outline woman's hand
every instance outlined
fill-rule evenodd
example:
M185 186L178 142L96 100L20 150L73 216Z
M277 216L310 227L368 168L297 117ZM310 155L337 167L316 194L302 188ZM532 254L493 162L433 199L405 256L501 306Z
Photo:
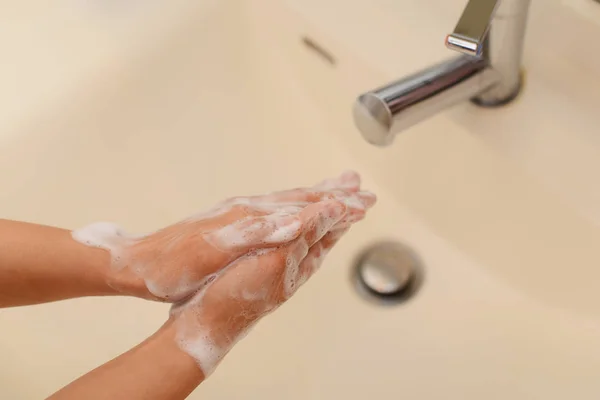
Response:
M217 274L212 282L186 302L173 308L172 315L177 333L176 337L180 348L195 359L206 376L210 374L219 362L240 338L260 319L277 308L294 294L299 287L318 269L326 254L348 228L338 224L351 212L344 203L336 200L328 200L309 205L303 209L299 216L302 222L302 231L297 238L282 246L254 251L238 259Z
M261 196L228 200L206 214L196 216L146 236L133 237L110 224L96 224L73 233L73 237L86 244L109 250L112 261L111 285L124 293L162 300L177 301L166 324L154 335L136 347L80 378L55 394L51 399L108 399L125 397L132 399L183 399L210 374L228 352L261 318L281 306L318 269L325 255L353 223L363 218L367 209L375 203L375 196L368 192L360 192L358 174L346 173L340 177L325 181L312 188L298 189ZM102 253L98 259L108 258L106 252L81 246L70 240L76 249ZM98 282L95 274L91 282Z
M207 213L197 215L148 235L136 236L128 235L117 226L106 223L97 223L73 232L73 237L81 243L109 250L111 257L110 286L125 294L164 301L176 302L185 299L204 287L223 268L250 251L275 247L292 242L304 232L307 221L302 219L302 212L309 205L328 200L335 200L346 205L347 211L342 221L339 221L337 229L341 230L364 217L366 209L376 201L372 193L359 191L360 179L356 173L348 172L337 178L327 180L311 188L294 189L261 196L233 198L222 203Z

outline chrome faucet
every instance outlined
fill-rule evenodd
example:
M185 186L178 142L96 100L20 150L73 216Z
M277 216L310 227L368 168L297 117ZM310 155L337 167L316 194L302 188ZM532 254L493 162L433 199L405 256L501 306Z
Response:
M446 37L446 46L461 53L458 57L446 61L390 84L359 96L353 110L355 124L367 141L375 145L384 146L391 144L397 133L459 102L470 99L477 105L491 107L506 104L517 96L521 88L521 62L528 12L531 0L470 0L453 32Z

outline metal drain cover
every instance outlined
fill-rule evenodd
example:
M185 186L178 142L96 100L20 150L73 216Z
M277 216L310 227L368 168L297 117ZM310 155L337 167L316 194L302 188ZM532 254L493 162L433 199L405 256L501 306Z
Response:
M361 294L366 294L369 298L389 302L398 303L407 300L416 293L422 282L423 273L420 263L415 253L407 246L397 242L386 242L378 242L364 250L358 257L354 270L354 278Z

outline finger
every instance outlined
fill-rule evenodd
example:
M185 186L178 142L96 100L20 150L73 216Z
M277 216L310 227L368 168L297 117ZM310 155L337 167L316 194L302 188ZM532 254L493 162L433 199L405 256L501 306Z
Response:
M321 240L311 247L308 253L299 266L299 273L297 287L298 288L304 284L320 267L329 252L348 230L347 228L328 232Z
M251 249L269 247L287 243L299 237L303 221L313 223L317 226L316 222L310 222L312 217L320 216L319 210L333 210L337 204L334 200L329 203L308 207L297 216L293 213L288 213L289 210L283 209L275 213L264 216L250 216L205 234L204 237L207 242L222 250L243 253ZM352 223L364 217L363 209L373 202L373 195L367 192L360 192L352 195L336 195L339 201L349 205L352 210L345 223ZM312 233L308 232L309 239Z
M355 193L350 193L338 191L333 191L334 197L337 200L341 201L350 208L360 210L365 210L372 207L376 202L376 197L373 193L366 191L362 191Z
M361 191L356 194L356 195L366 209L372 208L376 203L377 201L377 197L374 193L367 191Z
M309 206L305 209L308 219L305 225L307 229L302 235L289 246L289 251L286 258L286 267L283 279L283 294L285 298L289 298L297 289L299 285L300 273L300 266L312 247L318 242L338 223L344 218L347 209L343 203L335 201L316 203L313 207Z
M355 192L359 190L361 182L360 175L353 171L345 171L337 177L333 178L326 179L314 186L313 185L313 189L324 191L327 191L337 189L346 191L351 192Z
M307 206L301 213L299 217L302 222L302 228L300 236L289 244L276 248L263 249L252 252L239 259L225 269L208 290L227 292L243 303L252 303L257 300L269 300L269 308L284 301L295 291L298 268L306 256L311 246L323 238L331 228L343 218L346 208L343 203L336 201L326 201Z
M345 203L348 209L346 215L334 228L334 230L339 230L348 228L353 224L363 219L366 215L366 211L374 205L376 201L376 197L373 193L365 191L347 195L337 198Z
M337 177L327 179L309 188L300 188L272 193L265 196L259 196L255 199L267 202L275 202L279 203L283 202L311 203L322 201L332 198L331 192L337 190L347 192L358 192L360 187L361 180L359 174L353 171L346 171Z
M334 199L344 202L347 206L360 209L372 207L376 201L376 197L373 193L366 191L351 192L338 188L332 188L327 191L312 191L308 189L294 189L289 191L281 192L255 198L256 205L263 207L269 207L279 208L284 206L297 207L301 207L313 203Z
M298 188L270 193L265 195L233 198L226 201L223 204L230 207L237 204L241 204L271 212L285 206L292 207L302 207L308 204L335 198L345 194L358 192L360 187L360 177L355 171L346 171L339 176L334 178L327 179L312 187L308 188Z
M345 215L346 208L344 204L334 200L309 205L296 215L283 215L279 213L242 220L203 235L203 240L219 251L211 257L224 259L218 264L225 266L236 258L253 249L269 247L289 243L272 252L260 254L261 264L271 264L275 271L284 269L287 262L291 269L295 268L305 256L309 247L317 241ZM210 274L218 271L210 270ZM283 263L283 267L277 266Z
M323 236L345 217L347 212L348 208L343 202L336 200L328 200L307 206L299 216L303 221L304 230L297 242L303 238L309 248L323 238Z
M308 204L322 201L333 198L333 194L327 191L320 191L309 188L298 188L289 190L276 192L261 196L251 198L259 205L270 205L281 206L282 204L303 206Z
M364 219L367 213L363 210L354 210L350 212L349 211L348 215L332 228L332 231L339 231L348 229L354 224Z
M281 211L269 215L253 217L248 217L210 232L204 234L204 238L207 242L221 250L234 252L242 254L252 249L276 246L282 244L287 243L295 239L300 235L302 228L302 222L298 214L290 214Z

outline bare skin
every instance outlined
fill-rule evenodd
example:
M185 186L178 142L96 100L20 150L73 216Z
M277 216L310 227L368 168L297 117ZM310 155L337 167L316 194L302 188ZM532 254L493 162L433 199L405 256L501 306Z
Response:
M115 272L110 268L111 260L106 251L82 245L71 239L71 231L65 229L0 219L0 308L41 303L87 296L126 295L162 301L177 301L177 298L166 299L154 296L139 278L128 267ZM211 218L198 219L192 222L184 221L157 231L136 242L130 249L137 261L150 263L158 259L169 260L169 274L177 277L179 265L194 265L195 279L200 279L220 269L247 252L260 246L240 247L224 252L205 242L197 233L226 226L248 217L263 218L269 212L244 206L233 206L229 211ZM311 188L289 190L251 198L277 205L297 204L301 207L334 197L333 192L358 193L360 182L355 174L346 174L338 178L325 181ZM182 236L178 247L166 250L165 242L174 232ZM364 217L364 210L355 210L348 224ZM374 200L371 194L357 194L365 199L365 204L371 204ZM160 275L163 269L159 264L154 274ZM266 235L268 231L256 233Z
M105 251L81 245L72 239L70 231L64 229L6 220L0 220L0 307L5 307L43 303L77 297L116 295L120 293L113 288L112 282L121 287L125 288L132 293L143 294L138 284L124 276L113 276L109 267L110 257Z
M306 189L297 189L244 199L243 204L260 204L260 207L240 205L234 198L216 207L220 211L189 219L147 235L124 240L123 264L116 268L113 252L76 242L68 230L4 220L0 220L0 307L34 304L83 296L128 295L155 300L177 302L167 322L153 335L136 347L83 376L53 395L51 399L183 399L209 375L236 342L244 336L261 318L278 308L317 270L325 255L351 226L362 218L375 201L373 194L359 191L360 182L357 175L350 173ZM179 280L183 274L194 282L201 282L184 293L180 291L158 296L147 287L148 276L162 283ZM251 232L249 240L224 247L213 239L212 232L220 233L222 228ZM273 242L272 234L278 227L297 221L297 228L281 242ZM198 355L197 348L205 349L208 342L212 350ZM292 209L289 213L279 214L283 208ZM141 264L145 268L143 277L139 272Z
M166 400L185 399L204 379L204 375L193 358L180 350L174 340L176 332L172 318L154 334L136 347L95 369L66 386L51 396L48 400L72 400L76 399L99 400L129 399Z
M50 400L70 400L83 398L93 400L124 399L173 400L186 398L206 377L196 360L180 349L175 342L181 332L176 326L186 319L191 318L200 325L188 324L187 327L193 329L197 326L208 326L218 344L229 351L240 336L265 315L274 310L288 298L283 289L283 277L286 264L286 255L299 249L297 240L285 246L261 256L259 260L242 259L229 269L208 288L202 302L191 301L175 310L168 322L156 333L138 346L83 376L51 396ZM317 266L313 262L332 247L343 232L329 233L311 246L299 269L307 278L315 272ZM267 296L257 299L244 299L229 296L231 292L252 289L259 293L265 287ZM309 242L317 239L315 225L305 231ZM245 276L240 279L240 272Z

